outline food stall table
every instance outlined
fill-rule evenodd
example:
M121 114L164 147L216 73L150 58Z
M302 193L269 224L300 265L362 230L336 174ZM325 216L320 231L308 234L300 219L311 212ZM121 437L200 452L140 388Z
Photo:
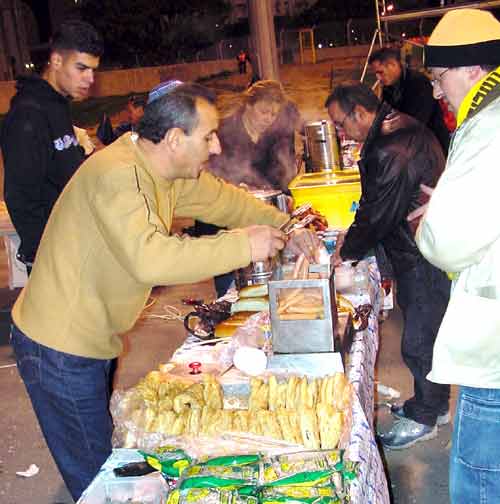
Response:
M354 395L352 407L352 427L350 437L346 449L348 459L359 462L358 477L351 483L350 490L351 502L362 504L374 503L379 504L390 504L388 486L378 448L374 438L373 425L374 401L374 369L378 346L378 314L382 301L382 292L380 286L380 275L374 258L368 258L366 262L369 280L365 287L352 294L344 294L354 305L369 304L373 307L366 329L355 334L346 359L345 372L354 389ZM80 504L95 504L91 499L95 488L102 487L102 480L109 476L109 470L100 472L80 500ZM183 347L188 348L196 339L192 337L188 337L185 342L175 353L183 353Z

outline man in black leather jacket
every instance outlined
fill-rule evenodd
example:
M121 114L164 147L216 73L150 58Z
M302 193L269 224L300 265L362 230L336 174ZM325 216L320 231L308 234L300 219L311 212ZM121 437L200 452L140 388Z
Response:
M404 405L393 409L393 413L397 419L391 429L381 436L387 448L402 449L437 435L437 426L448 422L449 386L430 382L425 378L431 368L433 346L449 297L450 283L446 275L426 261L420 253L414 239L414 233L407 219L408 214L423 203L423 195L420 189L421 183L433 188L444 167L444 157L439 144L432 132L414 118L395 111L386 103L381 104L373 92L361 83L337 86L327 100L326 106L336 128L343 128L347 137L364 143L359 164L362 192L359 208L338 252L343 260L359 260L378 248L383 250L391 263L397 284L397 300L403 314L402 355L414 378L414 396L406 401ZM390 127L383 123L390 114Z

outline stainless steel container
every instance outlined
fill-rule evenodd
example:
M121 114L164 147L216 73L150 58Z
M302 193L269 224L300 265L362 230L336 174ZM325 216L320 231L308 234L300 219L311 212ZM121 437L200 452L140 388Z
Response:
M339 145L335 127L330 121L323 120L305 124L306 146L306 154L308 158L308 164L311 168L313 172L337 170L341 170L342 166L339 153Z
M253 196L273 206L286 213L289 213L287 203L287 199L281 190L254 190L250 191Z
M251 263L248 267L236 270L235 277L236 288L240 289L249 285L266 284L272 275L276 261L272 259L264 261L259 261ZM288 214L287 197L279 190L253 190L249 192L255 197L273 206Z
M337 325L337 312L334 279L334 268L330 265L311 264L309 268L309 273L318 273L321 278L304 280L283 280L284 269L289 268L289 264L278 269L268 284L269 288L269 296L273 352L278 353L295 354L308 353L335 352L335 333ZM321 290L323 302L323 314L321 319L315 319L283 320L278 312L279 298L283 290L295 291L309 289Z

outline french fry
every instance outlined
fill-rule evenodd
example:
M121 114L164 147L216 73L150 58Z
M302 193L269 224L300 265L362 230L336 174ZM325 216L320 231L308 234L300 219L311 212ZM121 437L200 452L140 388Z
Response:
M332 383L331 401L327 401L338 409L342 409L343 400L342 400L345 386L347 381L345 377L344 373L337 373L333 376Z
M176 414L171 410L160 413L157 418L158 425L155 431L167 435L171 435L173 426L176 419Z
M201 423L202 409L191 409L188 414L187 422L185 432L192 435L198 435L200 431Z
M300 409L302 407L308 407L308 387L307 378L303 376L299 383L296 404L296 409Z
M286 403L287 391L288 386L287 382L282 382L284 383L279 383L277 388L277 392L276 409L280 408L284 408L286 407Z
M189 412L178 414L172 426L172 435L176 435L175 436L183 434L185 429L186 423L187 415Z
M225 409L221 410L221 414L219 430L220 433L228 432L233 430L233 411L231 410L223 410Z
M320 431L321 449L335 449L339 441L343 427L343 417L342 413L336 410L331 404L319 403L316 408L317 417Z
M320 449L320 441L318 425L316 414L315 410L311 408L303 408L299 411L300 427L302 438L302 444L308 448L313 449Z
M289 409L293 409L295 408L296 400L296 391L298 380L298 378L294 376L290 376L288 380L287 392L286 397L286 408Z
M317 401L317 382L315 379L311 379L308 384L307 397L307 402L306 406L312 408L316 405Z
M275 376L271 375L269 378L268 382L269 396L269 410L273 411L276 410L277 406L278 396L278 384Z
M321 314L315 313L304 313L300 312L298 313L283 313L279 315L280 320L314 320L322 318Z
M267 423L267 429L266 434L275 439L283 439L283 436L281 428L277 419L276 412L269 411L266 419Z
M335 375L333 376L329 376L326 381L325 396L323 402L327 404L335 405Z
M233 430L241 432L249 432L249 410L235 410L233 417Z
M249 410L254 410L259 409L259 396L260 390L263 384L262 380L253 377L250 381L250 387L249 406Z
M284 440L291 443L296 443L296 438L294 434L294 431L292 427L290 422L289 411L282 407L281 407L276 410L276 415Z
M287 410L288 417L295 441L296 444L302 444L302 434L300 426L300 420L298 412L295 410Z

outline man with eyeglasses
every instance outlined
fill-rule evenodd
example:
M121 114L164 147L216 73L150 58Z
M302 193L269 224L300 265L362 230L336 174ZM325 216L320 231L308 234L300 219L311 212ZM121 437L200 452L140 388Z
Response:
M378 80L383 85L382 99L399 111L414 117L425 124L436 136L445 154L448 150L450 135L443 118L443 113L439 104L433 97L432 87L427 77L423 74L406 67L401 61L399 49L388 47L384 47L372 53L369 62Z
M448 12L436 26L425 49L425 60L434 81L434 98L444 98L457 115L457 129L452 142L446 168L433 193L417 233L417 243L423 255L434 265L453 274L453 286L449 304L436 340L430 380L437 383L459 385L459 390L450 457L450 495L452 503L499 502L500 494L500 225L498 218L498 188L500 184L499 158L500 152L500 23L490 12L474 9L461 9Z
M414 379L414 395L401 406L394 407L392 412L396 419L391 428L380 436L385 447L392 449L405 449L418 442L434 438L437 434L437 426L448 422L449 386L430 382L426 378L432 364L432 349L449 297L450 283L446 275L423 258L416 245L413 231L407 218L408 214L419 206L422 198L420 184L434 187L445 163L443 153L437 140L428 128L414 118L396 111L385 102L381 103L372 91L362 83L340 85L335 88L326 103L330 117L337 128L342 127L347 137L363 143L359 165L362 189L360 204L354 219L344 238L338 241L336 262L343 260L360 260L374 251L378 260L386 258L390 261L397 285L397 301L403 315L402 356ZM389 132L384 124L389 116L392 125Z

